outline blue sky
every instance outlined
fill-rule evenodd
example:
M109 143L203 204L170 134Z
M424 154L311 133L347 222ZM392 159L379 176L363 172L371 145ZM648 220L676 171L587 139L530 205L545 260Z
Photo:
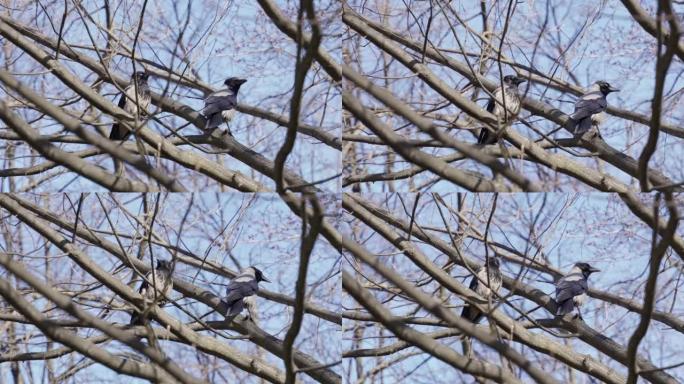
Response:
M601 290L605 290L642 303L642 291L647 277L650 252L651 231L634 216L615 195L599 194L500 194L489 235L491 240L505 244L530 256L545 257L551 265L565 272L577 261L587 261L603 271L590 278L591 286ZM590 299L583 311L584 320L592 327L622 345L626 345L640 317L614 305L597 305L597 301ZM684 337L681 333L667 329L662 323L652 322L646 337L641 343L640 352L647 355L657 366L682 362L684 355L674 346L684 344ZM678 292L681 288L681 260L670 252L661 267L656 309L684 317L684 301ZM424 363L425 355L418 354L386 372L385 380L391 380L392 374L399 375L420 366L409 378L417 383L429 382L434 374L434 382L449 382L461 376L436 358ZM378 235L357 229L366 248L377 255L384 255L383 260L411 281L419 281L426 275ZM490 211L493 194L466 194L466 216L477 229L483 230ZM416 226L445 228L430 195L422 195L416 217ZM398 197L375 194L370 199L404 220L408 220ZM555 291L549 276L528 272L524 281L548 294ZM484 249L481 242L466 238L461 249L465 256L483 261ZM419 241L413 241L436 265L445 265L449 258ZM395 297L389 304L395 315L411 312L414 307ZM596 351L573 339L570 344L576 351L596 356ZM465 284L469 282L469 274L464 268L456 268L451 273ZM503 262L503 272L514 277L519 271L518 265ZM511 300L517 306L532 310L536 305L516 297ZM446 194L443 199L452 207L456 206L456 194ZM415 195L402 195L410 214ZM551 318L545 310L537 310L532 314L533 318ZM533 246L529 245L530 225L536 218ZM680 379L684 380L684 367L668 371ZM438 288L434 282L422 287L424 291L432 293ZM345 309L356 304L347 295L343 303ZM367 369L379 362L373 359L363 359ZM377 347L375 339L369 339L361 347ZM344 341L345 349L349 349L351 335L347 333ZM455 341L448 344L460 353L460 343ZM414 326L417 330L432 331L436 328ZM458 226L453 217L448 224L453 230ZM378 276L365 266L364 272L371 276ZM387 295L372 291L377 297L390 299ZM613 365L620 373L625 372L621 365ZM448 302L459 306L459 300L452 298ZM416 316L427 316L426 312L421 310ZM441 235L442 240L449 241L447 235ZM513 312L507 307L506 311L510 316ZM544 369L548 369L553 365L547 364ZM367 337L375 333L368 331ZM385 345L392 342L385 339ZM651 200L644 195L643 200ZM412 349L401 352L417 351Z
M502 52L517 62L576 85L585 86L602 79L620 88L621 92L610 95L608 104L650 116L655 74L655 40L631 18L619 0L569 2L561 0L552 0L544 2L518 2L510 22ZM389 67L390 89L403 100L411 102L417 109L428 109L426 102L439 101L443 107L435 112L454 115L459 112L398 62ZM630 156L638 158L649 130L646 126L609 115L601 129L602 135L608 144ZM470 52L480 53L480 40L474 37L450 14L450 26L438 8L434 9L429 38L436 47L447 50L459 50L459 42ZM429 14L429 2L411 2L411 9L417 20L407 14L402 2L391 2L391 16L386 20L389 27L417 41L423 41ZM661 133L657 151L650 163L651 167L662 171L674 181L683 181L682 165L682 139ZM683 81L680 75L684 67L680 60L675 59L669 70L666 89L666 113L662 120L681 127L684 120ZM376 84L385 86L384 62L376 46L363 39L361 46L350 46L362 72ZM527 97L539 99L568 113L572 112L575 96L563 95L541 84L533 84L526 92ZM464 21L479 34L482 30L479 1L468 0L450 3ZM460 74L428 61L428 67L454 89L463 89L468 83ZM497 34L501 33L508 2L485 2L490 12L489 25ZM591 168L607 172L623 182L629 182L622 172L602 161L600 167L593 158L583 158L559 152ZM367 164L369 173L384 172L385 157L365 154L357 157ZM547 133L557 128L554 124L522 111L521 116L542 132ZM394 182L398 191L408 190L410 186L419 186L431 178L424 173L415 177L410 185L406 180ZM558 185L550 184L552 189L565 191L588 190L587 186L570 184L565 176L561 176ZM533 180L539 179L536 166L530 163L514 162L517 170L521 165L524 173ZM356 8L364 17L379 21L376 9L378 2L364 3L366 11ZM449 182L441 181L432 186L431 191L448 192L460 188ZM453 164L458 168L476 169L488 176L492 173L485 168L468 161ZM473 144L476 138L468 132L450 130L448 134ZM518 122L514 128L534 140L540 136ZM387 186L376 181L362 189L376 192L387 191ZM428 135L418 134L412 128L399 131L401 135L426 139ZM489 79L496 79L499 75L498 65L492 64L486 74ZM425 152L435 155L451 154L453 150L424 148ZM365 95L361 97L368 106L380 106L372 97ZM390 126L397 130L405 125L404 120L393 119ZM513 73L513 68L502 63L503 75ZM484 107L487 97L481 92L477 102ZM555 138L569 138L569 133L562 131L555 134ZM576 84L564 67L571 68L577 80ZM654 1L647 1L643 7L654 9ZM558 42L564 51L562 58L555 46ZM451 57L462 62L464 57L451 53ZM378 146L368 146L369 150L381 151ZM476 58L470 57L470 63L477 66ZM539 33L545 22L544 34ZM398 164L395 171L406 165Z
M201 2L179 3L157 1L148 3L136 55L173 68L178 72L192 73L217 89L228 76L239 76L249 78L240 91L239 102L289 117L290 101L294 78L296 44L275 27L256 2ZM323 72L312 71L307 80L309 85L302 104L301 122L319 127L337 137L340 133L340 99ZM325 179L340 173L340 152L310 137L299 135L294 150L288 160L288 166L311 182ZM236 140L273 160L285 137L285 128L241 113L230 126ZM63 85L44 73L44 68L26 57L20 58L16 49L10 59L20 59L14 64L18 79L41 85L40 92L49 97L63 97L71 94ZM122 4L115 11L115 31L123 43L131 47L143 3ZM39 190L46 191L62 190L67 191L103 191L100 187L84 178L73 180L73 173L53 179ZM78 14L74 11L67 19L64 40L75 46L93 46ZM36 4L23 12L15 11L13 17L56 38L45 15ZM201 92L172 86L168 95L198 110L203 106ZM249 167L228 156L217 159L215 155L202 154L230 169L237 170L270 186L270 180L253 172ZM116 57L109 68L119 76L127 77L134 71L131 60ZM184 180L191 190L220 191L215 182L209 182L203 177L192 181ZM65 64L89 85L97 79L81 66L73 63ZM180 30L187 20L188 26L181 40L184 62L171 55ZM61 131L62 126L56 126L47 118L33 125L45 134ZM105 15L100 4L84 3L90 13L97 15L98 23L104 23ZM179 128L184 122L167 113L157 115L166 124ZM95 24L89 23L88 28L99 46L106 46L106 36L97 33ZM119 91L107 83L100 92L116 103ZM163 79L151 78L151 86L154 92L164 92L166 84ZM324 46L336 56L337 39L327 39ZM292 17L293 3L278 1L278 5ZM107 156L100 156L98 163L110 170L113 161ZM324 190L335 191L338 180L321 185ZM199 130L193 126L182 130L183 135L200 134ZM325 33L335 33L334 24L323 22ZM82 111L88 106L82 101L69 107ZM166 135L168 130L154 123L149 125ZM71 151L84 147L76 145L63 145ZM93 52L80 49L93 58L98 59ZM28 179L21 179L19 189L28 183ZM102 122L112 121L108 116L102 116ZM29 160L23 159L18 164L26 166ZM35 114L24 114L24 118L35 118ZM198 151L184 145L183 150ZM323 21L331 15L320 15ZM36 73L41 80L35 83ZM1 187L7 191L6 181ZM328 4L320 3L320 9Z
M171 245L176 243L175 231L192 197L194 202L182 235L182 248L200 257L207 255L207 260L224 266L234 271L238 269L230 254L244 267L254 265L262 269L272 283L260 285L263 289L293 296L299 258L301 222L276 195L266 194L169 194L163 198L155 228ZM309 265L307 300L329 310L338 311L340 294L339 273L339 255L322 237L317 243ZM337 325L306 314L296 346L325 363L333 362L339 355L339 329ZM290 325L292 312L290 307L257 298L262 328L279 339L283 338ZM229 279L208 273L196 274L197 268L179 264L174 272L176 277L190 282L222 296ZM57 268L52 283L64 289L83 289L81 271L65 257L52 267ZM93 229L110 230L95 195L88 195L83 211L85 220ZM117 230L125 234L135 233L129 219L114 207L110 195L100 195ZM182 356L195 356L190 347L179 347L172 343L164 343L171 356L192 373L196 359ZM81 245L82 249L101 266L110 271L120 264L116 258L95 248ZM108 369L96 364L80 373L81 378L94 376L116 382L131 381L130 378L118 378ZM131 214L139 215L142 202L138 194L120 194L115 196ZM60 195L52 195L49 206L55 212L73 219L68 200ZM176 292L171 296L197 317L210 311L205 305L183 298ZM239 340L223 341L251 356L258 352L253 344ZM35 248L41 239L23 232L26 252ZM35 259L21 259L39 273L44 270L42 257ZM153 246L155 258L169 259L171 254L159 246ZM122 312L114 315L109 321L127 323L130 315ZM320 196L326 209L331 209L337 200L332 196ZM266 352L264 357L271 364L282 368L281 359ZM0 382L9 377L9 368L3 364L0 370ZM187 315L167 306L169 313L189 321ZM129 282L130 270L116 274L122 281ZM53 247L47 252L54 259L62 253ZM232 376L223 365L221 373L236 380L242 376ZM40 374L41 363L34 362L34 374ZM110 351L127 350L115 344L108 347ZM95 292L109 298L111 293L101 289ZM137 254L137 245L129 248L129 255ZM66 363L66 357L55 361L56 366ZM68 196L75 204L79 195L72 194ZM122 238L123 245L128 249L131 241ZM212 238L218 238L214 246L210 246ZM209 319L219 319L218 315L210 315ZM106 239L116 241L110 234ZM150 197L150 204L154 204L154 199ZM224 227L226 232L219 236Z

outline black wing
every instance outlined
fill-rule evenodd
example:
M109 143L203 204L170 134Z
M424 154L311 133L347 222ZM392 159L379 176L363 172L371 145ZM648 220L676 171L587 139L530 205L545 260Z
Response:
M462 310L461 317L465 318L476 324L479 322L482 317L482 313L476 308L466 304ZM469 287L472 291L476 291L479 283L477 276L473 276L470 282Z
M489 129L485 128L481 128L478 138L477 144L491 144L489 138L490 134ZM493 113L496 105L494 98L490 98L487 104L486 109L488 112Z
M149 286L148 282L145 280L143 280L140 287L138 292L142 295L145 296L148 288Z
M127 139L127 138L130 133L130 131L124 128L118 123L114 123L110 132L109 139L112 140L123 140ZM118 102L118 107L124 109L125 107L127 97L126 96L126 92L122 93Z
M494 99L495 98L490 98L486 107L486 110L491 113L493 114L496 103Z
M131 315L130 325L143 325L144 321L140 313L138 311L134 309ZM146 297L146 292L148 288L149 285L148 285L147 281L143 280L138 291L143 297Z

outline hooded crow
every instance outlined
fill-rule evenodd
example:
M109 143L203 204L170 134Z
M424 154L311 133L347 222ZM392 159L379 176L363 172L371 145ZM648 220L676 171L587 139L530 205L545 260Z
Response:
M143 117L147 115L151 97L150 89L148 83L149 74L142 72L135 72L131 79L130 84L124 89L124 93L119 98L118 106L135 117L139 115ZM130 136L131 131L117 122L113 124L109 137L112 140L125 140Z
M206 119L205 130L211 130L219 126L224 122L228 123L233 117L237 103L237 97L240 86L248 80L232 77L227 79L224 83L226 87L210 94L205 99L205 105L202 112ZM230 131L230 127L228 127L228 134L233 135Z
M573 267L568 274L564 275L556 284L556 299L557 307L556 316L563 316L573 311L573 308L577 308L578 316L582 320L580 309L586 299L586 292L588 289L588 278L592 273L601 271L586 263L582 262L578 262Z
M487 266L480 267L470 283L469 288L477 293L486 299L494 298L493 292L497 293L501 287L502 283L502 275L500 269L500 261L496 256L488 258ZM484 314L475 307L466 304L462 311L461 317L465 318L476 324L483 318Z
M157 303L160 307L165 303L165 299L171 292L173 288L172 273L173 266L171 261L158 260L156 268L148 272L140 287L139 292L146 301L153 302L157 297ZM141 313L134 311L131 316L130 325L143 325L144 321ZM156 289L150 289L153 282Z
M521 109L521 100L518 88L519 84L527 81L523 78L512 75L506 75L503 80L503 87L497 88L494 92L494 97L490 99L486 107L487 111L495 115L504 125L513 121L517 116ZM489 128L482 128L479 133L478 144L484 145L496 143L496 136L491 134ZM505 102L505 110L504 107L504 100Z
M231 281L226 290L226 296L223 302L227 308L225 316L228 321L232 321L237 315L241 313L245 306L244 298L254 295L258 292L258 283L262 281L266 282L270 282L258 268L252 266L245 269Z
M580 135L590 130L593 125L598 125L597 115L604 111L608 106L606 97L611 93L619 91L619 89L613 88L610 84L605 81L600 80L595 83L589 88L588 92L582 95L575 104L575 110L566 124L566 128L576 135Z

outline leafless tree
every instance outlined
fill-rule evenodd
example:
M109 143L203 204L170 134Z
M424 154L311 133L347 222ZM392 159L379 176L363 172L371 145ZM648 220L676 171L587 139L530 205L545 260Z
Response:
M17 383L46 382L51 383L113 381L113 372L157 382L296 382L340 383L338 344L329 342L339 337L339 270L340 254L319 236L322 225L334 218L338 203L333 195L302 198L298 207L289 207L275 194L66 194L34 195L0 195L2 235L0 257L0 381ZM246 312L229 323L220 315L226 283L242 269L252 265L259 267L273 283L262 283L249 319ZM157 259L173 261L173 290L163 307L143 300L136 289ZM149 319L145 326L128 326L133 310L141 311Z
M454 190L487 191L593 190L613 192L664 190L680 190L684 180L682 90L684 48L681 39L682 13L671 0L638 2L634 0L610 1L445 1L441 0L407 1L345 1L342 18L346 29L343 43L344 171L343 186L353 191L386 191L437 192ZM596 80L607 80L623 90L608 97L609 107L599 130L579 136L565 127L576 98ZM529 81L519 88L524 97L520 118L508 127L484 108L487 100L508 74L518 74ZM476 146L477 132L486 128L499 132L499 145Z
M395 194L366 196L351 194L343 196L344 215L342 228L345 259L343 267L344 375L347 382L380 382L449 383L457 382L636 383L638 379L654 383L677 383L684 379L684 356L679 346L684 338L683 305L680 293L684 262L684 242L677 227L683 205L673 194L639 196L639 203L650 207L651 222L635 216L625 204L624 196L613 194ZM554 282L579 260L588 262L602 270L590 278L589 301L582 311L583 318L555 316ZM466 287L475 270L491 257L501 258L504 288L488 301ZM485 311L487 320L477 326L459 315L465 302ZM471 338L472 350L461 344Z
M4 155L1 173L3 191L177 191L200 190L258 192L283 188L300 192L337 191L340 172L340 121L339 72L330 54L339 52L339 5L333 1L283 1L261 0L257 2L219 1L166 1L42 2L11 0L0 2L1 69L0 74L0 135ZM230 123L233 136L226 134L226 128L206 133L201 111L204 96L218 87L231 75L248 78L240 93L237 116ZM136 119L117 106L117 99L135 71L149 72L153 106L148 119ZM133 138L123 142L108 140L109 129L115 120L134 131ZM113 171L112 158L126 163L127 172L120 176ZM331 61L322 63L321 54Z

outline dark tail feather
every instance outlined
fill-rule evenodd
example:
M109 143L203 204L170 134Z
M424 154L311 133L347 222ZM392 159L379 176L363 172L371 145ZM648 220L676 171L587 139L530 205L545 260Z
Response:
M210 130L208 129L213 129L220 126L223 122L223 119L221 115L221 112L218 112L207 117L207 121L205 127L205 129Z
M117 137L120 126L118 123L116 123L112 125L112 126L109 137L110 140L119 140Z
M144 325L144 323L141 316L138 312L134 311L131 315L130 325L136 325L134 326L140 325Z
M486 128L481 128L478 138L477 144L483 145L487 143L489 134L489 130Z
M130 134L131 132L126 128L122 126L118 123L114 123L110 132L109 139L112 140L126 140Z
M564 126L567 130L573 133L575 133L576 125L577 124L575 120L569 117L567 121Z
M590 130L592 125L591 116L585 118L581 120L576 124L574 133L577 134L581 134Z
M487 128L481 128L478 138L478 142L476 142L480 145L487 145L494 144L496 141L496 136Z
M469 305L468 305L463 308L461 315L461 317L465 318L472 322L476 324L480 321L482 317L482 313L476 308L473 307Z
M561 316L572 312L574 307L573 301L572 298L561 303L557 303L557 308L556 315Z

